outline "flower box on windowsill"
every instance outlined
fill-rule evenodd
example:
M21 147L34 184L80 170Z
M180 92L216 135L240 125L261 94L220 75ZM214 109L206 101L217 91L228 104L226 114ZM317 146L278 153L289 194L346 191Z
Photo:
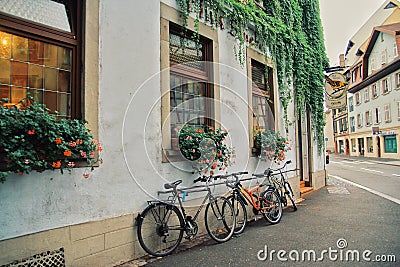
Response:
M8 108L1 105L0 100L0 144L3 146L0 149L0 181L4 181L7 176L12 173L24 174L28 174L34 170L41 172L48 169L60 169L61 173L65 170L70 170L76 167L93 167L102 161L99 155L102 149L100 145L92 136L85 125L86 121L60 119L50 113L43 105L37 104L30 104L23 109L19 109L15 107ZM83 175L86 179L87 172Z

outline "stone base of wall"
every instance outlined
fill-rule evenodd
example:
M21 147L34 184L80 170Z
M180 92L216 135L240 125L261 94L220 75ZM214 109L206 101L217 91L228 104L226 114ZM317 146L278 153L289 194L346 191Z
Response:
M111 266L144 255L144 253L138 244L136 230L134 225L137 214L130 214L114 218L99 221L80 224L46 231L11 239L0 241L0 265L6 265L16 261L25 260L35 255L45 252L63 249L66 266Z
M312 184L313 190L317 190L325 186L326 184L326 174L327 176L326 170L322 170L322 171L312 173Z
M66 266L114 266L126 262L130 260L139 258L147 254L141 247L138 241L137 234L137 229L135 224L138 213L134 213L113 218L55 229L10 239L0 241L0 266L6 265L7 267L16 266L43 266L39 264L27 264L32 262L31 258L36 258L40 259L41 254L54 254L53 251L62 251ZM185 202L185 209L188 215L194 215L198 208L198 199ZM205 234L204 217L205 205L196 221L199 227L198 235ZM16 262L29 262L26 264L21 264ZM186 243L186 238L181 241Z

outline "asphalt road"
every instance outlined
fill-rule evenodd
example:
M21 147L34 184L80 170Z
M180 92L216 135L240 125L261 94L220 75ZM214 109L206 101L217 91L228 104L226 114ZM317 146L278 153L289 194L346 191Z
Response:
M400 165L391 165L385 164L366 158L361 160L357 160L331 156L330 164L326 165L329 175L343 178L371 189L394 198L400 202Z
M400 205L387 199L334 178L330 177L328 186L305 197L304 201L300 203L298 211L294 212L290 209L285 210L281 222L276 225L270 225L263 219L250 223L243 234L223 244L217 244L205 237L197 246L182 250L161 259L141 259L122 266L135 266L145 264L149 266L400 266L400 235L399 231L400 219ZM355 177L367 177L366 173L361 172L351 174Z

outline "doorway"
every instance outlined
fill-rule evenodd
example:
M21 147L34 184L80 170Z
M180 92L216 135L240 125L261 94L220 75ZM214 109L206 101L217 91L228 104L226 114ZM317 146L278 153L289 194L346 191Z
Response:
M381 156L381 149L380 142L380 138L378 135L376 139L377 143L377 157L380 158Z
M311 157L311 145L312 143L311 138L312 134L311 123L311 119L310 112L306 111L300 118L298 121L298 131L299 149L299 153L298 160L299 158L300 175L301 187L311 187L312 182L311 179L311 168L312 164Z
M358 138L358 151L360 156L364 156L364 148L365 150L364 145L364 138Z
M349 139L345 139L345 155L349 155L349 150L350 146L349 143Z

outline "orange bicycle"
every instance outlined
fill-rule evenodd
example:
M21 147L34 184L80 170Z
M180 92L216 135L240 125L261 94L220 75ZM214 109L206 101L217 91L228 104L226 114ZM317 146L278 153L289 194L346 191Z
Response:
M227 200L232 203L236 217L236 226L233 234L239 234L243 232L247 223L247 216L246 205L251 204L255 215L262 214L263 216L269 223L274 224L278 223L281 219L282 215L282 207L280 197L276 194L276 190L272 185L265 183L258 184L254 187L250 189L241 184L241 181L253 179L254 178L244 179L240 180L239 176L249 172L239 172L217 176L220 178L225 178L232 177L236 179L230 182L227 178L226 185L232 189L231 195L227 197ZM260 188L264 188L260 194Z

